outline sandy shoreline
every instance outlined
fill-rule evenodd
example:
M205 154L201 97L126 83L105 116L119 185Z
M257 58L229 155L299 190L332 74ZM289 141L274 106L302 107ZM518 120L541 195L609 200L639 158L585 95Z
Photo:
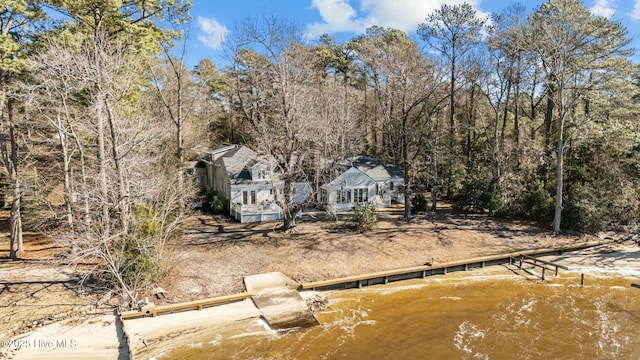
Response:
M117 326L115 315L98 315L89 317L82 321L68 320L55 323L41 327L30 333L14 337L11 344L3 343L5 350L10 350L8 358L17 360L38 359L90 359L94 360L111 359L127 359L128 352L121 329Z
M133 352L138 359L147 359L178 346L195 342L199 338L211 338L221 334L230 335L250 331L265 331L265 324L260 319L261 314L250 299L208 308L198 311L188 311L148 318L124 320L124 329L129 336ZM126 351L123 347L124 339L113 314L92 317L80 323L72 323L58 322L38 329L20 340L31 345L16 352L12 355L14 359L30 359L41 358L45 353L47 358L72 359L88 358L103 359L126 358ZM584 273L589 276L608 277L623 277L640 281L640 247L632 243L606 245L555 256L547 256L542 259L564 265L569 267L571 272ZM318 293L303 291L303 297L311 297ZM471 271L470 275L477 276L479 271ZM73 347L69 346L71 340L76 340ZM67 346L55 346L51 344L63 345L65 339Z
M558 263L569 267L569 271L579 273L589 274L591 276L611 276L635 278L640 282L640 247L632 242L616 243L589 248L577 251L568 252L561 255L541 257L541 259Z
M196 337L200 334L212 330L231 326L235 322L246 320L258 320L262 314L249 298L241 301L207 308L199 311L187 311L179 313L160 315L154 318L150 317L125 320L125 329L130 338L132 350L137 358L147 358L155 354L160 350L175 347L184 342L184 334L191 338Z

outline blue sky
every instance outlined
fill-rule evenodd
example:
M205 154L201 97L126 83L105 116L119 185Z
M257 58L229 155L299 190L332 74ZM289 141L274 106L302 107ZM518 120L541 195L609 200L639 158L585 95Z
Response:
M193 0L192 14L193 18L192 28L186 51L186 61L188 66L193 67L201 58L209 58L220 66L224 64L222 57L222 45L225 39L231 35L234 25L249 17L254 17L261 14L274 15L299 23L311 37L318 37L326 32L341 41L359 35L368 27L375 25L400 29L411 35L415 34L418 24L424 21L425 17L443 4L460 4L465 0L234 0ZM583 4L595 14L608 17L623 24L628 29L633 46L640 50L640 8L640 0L583 0ZM502 12L510 3L517 2L524 3L529 11L542 4L544 0L467 0L476 10L480 17L485 17L494 12Z

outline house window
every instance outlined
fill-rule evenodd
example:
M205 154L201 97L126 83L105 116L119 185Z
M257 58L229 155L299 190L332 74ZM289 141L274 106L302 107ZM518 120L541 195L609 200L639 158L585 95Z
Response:
M248 193L247 191L243 191L243 200L242 204L245 205L249 204L248 203Z
M354 200L359 203L369 202L368 201L368 190L365 188L361 188L359 189L355 189Z
M392 182L390 182L389 187L390 191L394 191L394 183Z
M339 190L338 193L338 197L337 202L340 203L344 204L351 203L351 190Z
M327 190L325 189L321 189L320 194L320 202L322 203L326 203L328 202L327 195Z
M251 204L256 204L256 193L255 191L251 191Z

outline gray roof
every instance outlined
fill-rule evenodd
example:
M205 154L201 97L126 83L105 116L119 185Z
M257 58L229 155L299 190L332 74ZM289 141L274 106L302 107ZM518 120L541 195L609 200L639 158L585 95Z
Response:
M249 148L244 146L239 146L230 150L219 159L224 165L228 175L232 184L237 184L249 182L252 180L250 171L250 167L246 166L257 157L257 153Z
M212 163L226 154L232 150L236 149L242 145L228 144L224 144L216 148L210 150L210 148L206 150L201 152L201 161L206 161L204 162Z
M392 178L402 178L403 174L402 167L398 165L384 164L380 162L377 158L370 156L357 156L347 160L351 165L377 181L385 181Z
M368 187L374 185L376 181L366 174L362 172L354 167L351 167L337 177L331 182L324 187L329 187L334 189L338 189L343 187L350 188Z

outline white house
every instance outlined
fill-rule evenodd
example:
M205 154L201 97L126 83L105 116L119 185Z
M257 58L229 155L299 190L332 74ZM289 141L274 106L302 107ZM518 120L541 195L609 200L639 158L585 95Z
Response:
M238 145L225 145L218 148L206 151L202 161L192 164L204 190L215 190L219 197L227 201L231 217L241 222L250 222L276 220L284 216L275 199L283 199L282 191L284 184L273 171L268 157L259 155L249 147ZM372 156L359 156L348 159L343 165L344 171L331 182L320 187L319 191L320 203L332 211L348 211L358 204L373 203L377 206L390 206L394 202L404 202L404 181L401 166L383 164ZM305 202L312 192L310 182L297 182L295 186L293 202L299 204Z
M248 147L239 145L227 145L222 148L213 150L207 164L207 174L208 188L216 191L218 195L229 202L230 215L235 219L241 222L250 222L276 220L283 217L282 211L276 203L276 199L282 199L283 181L278 180L271 168L267 157L259 155ZM295 191L294 202L301 203L306 200L310 190L310 184L301 182L295 184Z
M350 167L344 172L328 184L322 185L320 191L320 202L325 206L329 207L334 211L346 211L351 210L354 206L374 202L377 195L377 185L375 180L366 174L354 167Z
M384 164L374 157L370 156L358 156L347 160L349 164L374 179L377 187L377 197L376 204L388 207L394 202L404 203L404 177L402 168L398 165Z

